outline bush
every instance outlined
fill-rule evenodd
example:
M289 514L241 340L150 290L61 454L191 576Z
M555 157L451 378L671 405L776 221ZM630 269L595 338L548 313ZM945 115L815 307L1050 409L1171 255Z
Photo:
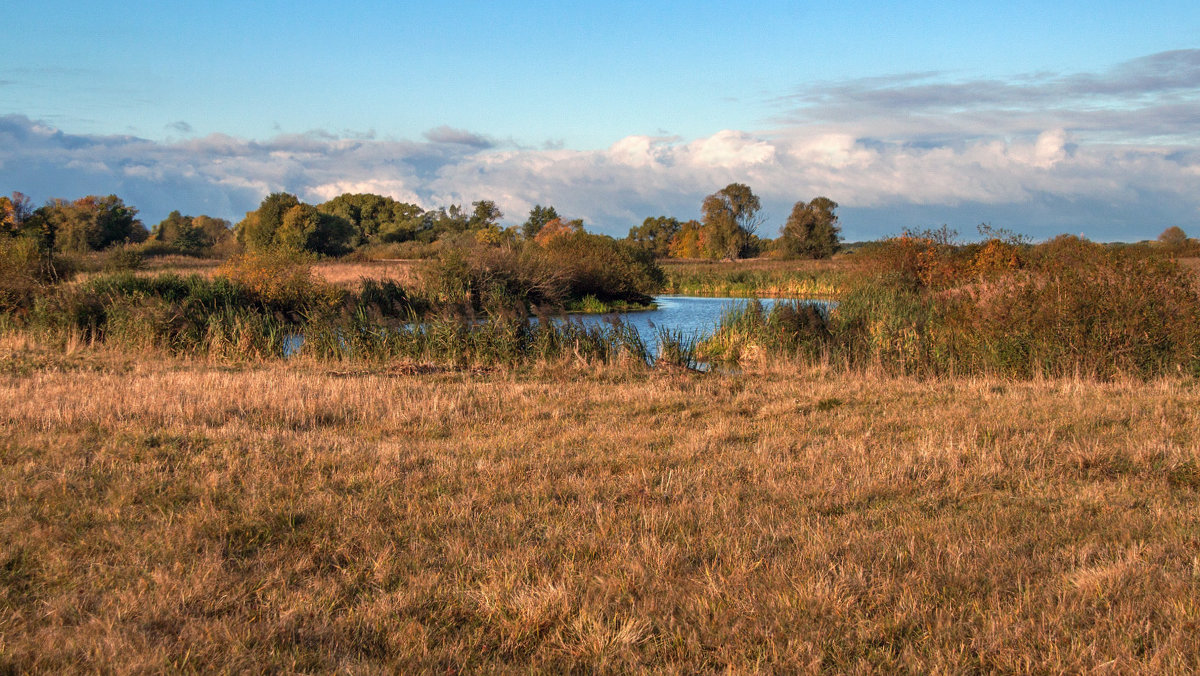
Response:
M27 314L33 306L35 300L51 285L69 276L70 266L64 261L54 256L35 237L21 236L0 236L0 314Z
M591 295L603 302L619 302L644 305L652 302L652 295L665 283L665 276L649 250L607 237L581 232L550 239L545 247L546 265L561 271L565 278L568 298L577 301Z
M218 268L218 274L244 289L261 301L265 306L310 320L333 313L341 307L345 299L345 292L332 285L321 282L313 275L308 259L301 254L281 249L263 249L246 252L232 258Z

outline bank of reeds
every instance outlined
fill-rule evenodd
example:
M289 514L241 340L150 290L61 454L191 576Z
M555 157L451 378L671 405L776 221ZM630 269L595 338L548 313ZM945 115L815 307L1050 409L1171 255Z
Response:
M1175 261L1152 252L1107 248L1074 238L1060 238L1032 248L996 240L959 248L937 238L906 235L879 246L829 314L787 306L768 314L756 303L729 309L715 335L700 346L703 355L730 360L756 354L774 358L821 358L845 367L877 366L896 373L928 375L987 373L1015 377L1082 375L1103 378L1131 375L1145 378L1176 374L1200 375L1200 296L1195 275Z
M662 291L669 294L716 297L777 297L800 298L836 298L842 290L844 271L848 264L843 261L794 261L754 260L730 262L666 262L663 266L665 278Z

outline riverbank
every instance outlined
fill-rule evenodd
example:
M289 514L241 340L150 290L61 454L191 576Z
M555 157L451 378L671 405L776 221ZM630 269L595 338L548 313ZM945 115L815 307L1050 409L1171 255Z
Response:
M215 362L91 349L49 351L11 337L3 343L0 376L0 514L0 666L11 670L392 671L594 670L1082 671L1105 665L1119 671L1184 672L1200 668L1195 648L1200 642L1200 394L1193 379L1099 382L1072 380L912 379L781 365L755 374L697 374L608 366L454 370L403 362L366 366L308 361Z

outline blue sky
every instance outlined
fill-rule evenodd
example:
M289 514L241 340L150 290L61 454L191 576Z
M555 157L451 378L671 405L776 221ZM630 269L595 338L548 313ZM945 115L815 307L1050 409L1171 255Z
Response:
M116 191L153 223L174 208L236 219L272 190L288 190L316 202L345 190L383 192L427 206L494 198L514 223L535 203L552 203L598 230L618 235L650 215L696 216L702 196L734 180L749 183L764 199L772 235L794 201L824 194L838 201L846 236L864 238L945 222L966 232L982 220L1042 237L1069 230L1105 240L1153 237L1169 224L1200 231L1200 10L1196 3L1007 3L1001 10L978 3L650 3L402 3L208 2L8 2L5 19L19 29L0 43L0 190L21 190L36 199Z

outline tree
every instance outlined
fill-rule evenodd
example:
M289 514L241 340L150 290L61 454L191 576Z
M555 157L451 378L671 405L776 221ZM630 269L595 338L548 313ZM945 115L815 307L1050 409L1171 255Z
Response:
M297 197L288 193L281 192L268 195L262 202L257 210L247 213L245 218L236 227L238 241L251 250L264 250L273 247L276 242L276 233L282 225L284 214L300 204Z
M700 233L703 227L697 220L690 220L680 225L679 229L669 242L668 249L669 255L674 258L698 258L704 255L700 245Z
M705 198L702 204L703 223L705 228L706 242L705 254L711 257L734 259L741 257L749 245L751 235L755 233L761 221L759 214L761 203L748 186L738 183L731 183L721 190Z
M1158 242L1164 246L1172 250L1178 250L1183 248L1187 243L1188 238L1185 232L1179 226L1171 226L1162 232L1158 238Z
M293 195L286 193L273 193L263 200L258 210L247 213L246 217L237 227L238 240L251 250L265 250L279 247L328 255L340 255L347 250L349 241L354 238L354 228L347 219L318 211L316 207L301 202Z
M503 217L502 213L493 201L489 200L482 200L473 203L474 211L468 222L468 229L474 230L498 228L498 223Z
M558 239L571 236L575 234L583 231L583 221L578 219L570 221L565 221L560 218L555 218L539 229L537 234L533 240L538 244L544 246Z
M20 232L33 213L30 198L20 192L14 191L10 197L0 196L0 234L16 234Z
M136 217L137 209L126 205L119 197L112 195L102 197L90 195L74 201L56 200L38 210L47 227L53 229L55 246L61 251L83 252L104 249L114 244L145 241L149 233Z
M540 204L534 206L531 210L528 219L522 224L521 229L523 236L527 239L533 239L546 224L554 220L559 219L559 215L553 206L542 207Z
M228 240L232 235L228 221L203 215L194 217L181 215L180 211L174 211L152 229L150 237L153 241L164 243L185 252L196 252L211 248L217 244Z
M633 244L647 250L656 257L664 258L670 255L670 244L673 237L679 232L681 225L677 219L665 216L646 218L641 226L637 226L630 229L627 239Z
M802 201L796 202L782 230L782 235L779 245L785 257L799 257L819 259L831 257L840 247L840 230L836 213L837 203L825 197L817 197L806 204Z
M342 218L350 224L354 232L354 246L377 240L398 242L412 239L418 230L424 210L417 205L401 202L389 197L372 194L355 194L345 193L316 207L323 213Z

